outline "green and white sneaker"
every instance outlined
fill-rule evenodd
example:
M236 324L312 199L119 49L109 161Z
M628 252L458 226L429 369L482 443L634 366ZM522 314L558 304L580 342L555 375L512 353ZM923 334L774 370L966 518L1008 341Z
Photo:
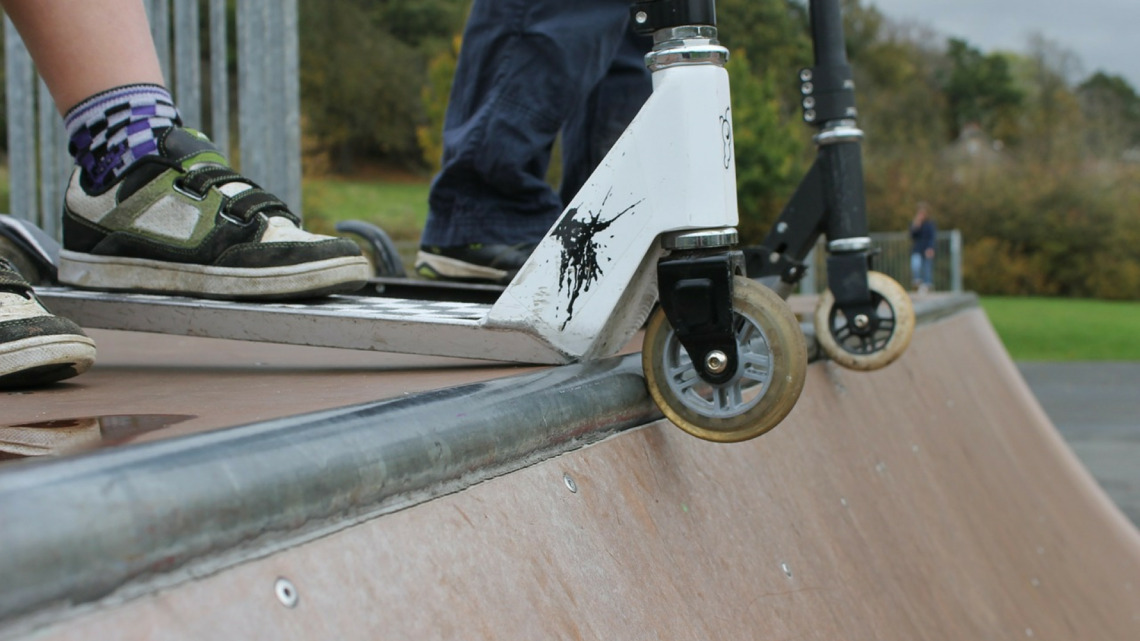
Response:
M170 128L159 136L159 152L139 159L109 188L99 194L90 192L76 169L65 194L62 249L59 262L59 281L82 288L180 294L223 299L275 299L300 298L355 291L370 277L370 266L353 241L301 231L298 220L281 201L231 169L223 156L203 134L180 128Z
M96 351L94 342L72 321L52 315L37 299L32 288L7 260L0 259L0 389L19 388L45 384L73 377L87 370L94 363Z

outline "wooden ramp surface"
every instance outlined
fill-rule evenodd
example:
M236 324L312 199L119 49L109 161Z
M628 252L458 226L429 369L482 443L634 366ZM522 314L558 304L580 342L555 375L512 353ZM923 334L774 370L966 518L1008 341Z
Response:
M41 389L0 394L0 425L108 416L141 417L179 416L182 420L156 431L137 434L131 442L151 441L384 398L390 398L526 372L537 368L493 362L203 338L87 329L97 343L98 359L92 371L61 384Z
M36 639L802 639L947 640L1026 639L1129 641L1140 639L1140 538L1067 449L1019 376L982 312L977 307L919 327L912 346L898 363L876 373L849 372L824 361L811 364L803 397L787 421L767 436L743 444L719 445L698 441L664 422L653 423L435 499L201 575L121 603L112 596L39 630ZM274 588L283 577L298 597L292 608L284 606Z

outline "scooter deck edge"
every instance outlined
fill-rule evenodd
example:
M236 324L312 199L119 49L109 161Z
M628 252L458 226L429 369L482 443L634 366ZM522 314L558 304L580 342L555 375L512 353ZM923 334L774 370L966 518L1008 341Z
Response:
M52 312L72 319L84 327L351 349L539 364L560 364L572 360L535 337L486 324L486 318L492 306L479 303L416 300L370 296L343 295L299 302L236 302L161 295L92 291L56 286L36 287L36 293Z

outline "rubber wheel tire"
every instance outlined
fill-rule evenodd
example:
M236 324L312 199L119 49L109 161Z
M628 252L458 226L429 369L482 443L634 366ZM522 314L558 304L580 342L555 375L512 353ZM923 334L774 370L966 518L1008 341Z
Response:
M701 380L661 309L657 309L648 324L642 354L643 367L649 392L657 405L669 420L686 432L702 439L718 442L738 442L754 438L771 430L787 416L799 398L806 377L807 361L806 343L797 319L784 300L767 287L743 277L735 277L733 306L740 363L736 375L725 384L713 385Z
M816 335L821 351L829 358L845 368L862 371L870 371L882 368L893 362L905 351L913 336L916 324L913 305L907 291L894 280L882 273L871 271L868 275L868 285L881 319L887 320L887 327L882 327L871 337L861 337L847 331L847 322L835 305L835 298L830 290L825 291L820 298L815 311L814 324Z

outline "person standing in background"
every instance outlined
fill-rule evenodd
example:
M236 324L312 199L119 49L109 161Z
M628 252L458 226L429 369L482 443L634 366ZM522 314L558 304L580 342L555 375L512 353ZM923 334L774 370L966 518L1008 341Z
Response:
M911 259L911 267L914 289L921 294L925 294L933 288L933 266L935 253L936 227L929 211L929 205L925 202L920 202L917 206L916 214L910 226L910 235L912 240Z

